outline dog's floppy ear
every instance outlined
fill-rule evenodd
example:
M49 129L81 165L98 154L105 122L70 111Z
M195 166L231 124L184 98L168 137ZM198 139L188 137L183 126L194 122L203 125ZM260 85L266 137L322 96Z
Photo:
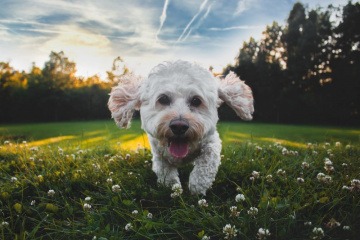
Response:
M131 73L129 73L122 77L118 85L118 86L112 88L109 99L108 103L108 107L111 112L111 116L115 121L118 127L123 128L129 128L134 111L139 109L141 105L140 98L140 86L142 81L141 77L135 75Z
M219 98L232 108L241 119L246 120L252 120L252 115L254 111L254 102L251 88L244 83L234 72L230 72L225 78L220 80L219 91L218 89Z

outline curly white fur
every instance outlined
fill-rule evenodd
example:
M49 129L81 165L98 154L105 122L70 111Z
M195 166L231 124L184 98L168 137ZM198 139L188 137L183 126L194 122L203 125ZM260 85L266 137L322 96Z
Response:
M209 71L197 65L184 61L179 60L174 62L166 62L154 67L146 79L141 79L131 74L126 77L126 81L120 82L118 86L113 88L111 92L108 105L114 119L119 127L129 127L134 110L140 110L142 127L148 135L153 155L152 160L153 164L152 168L158 178L158 182L170 186L180 182L177 169L180 165L190 162L194 164L189 180L189 188L192 194L205 194L214 181L220 164L221 141L215 126L218 120L217 108L222 101L228 104L243 120L251 120L254 109L251 89L232 72L224 79L215 78ZM173 128L185 128L180 133Z

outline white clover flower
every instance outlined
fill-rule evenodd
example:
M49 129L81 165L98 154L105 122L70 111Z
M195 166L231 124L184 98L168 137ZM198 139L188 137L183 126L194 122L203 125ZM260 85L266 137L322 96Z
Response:
M345 146L346 149L350 149L351 148L351 144L350 146L349 144Z
M84 210L90 210L92 207L90 204L86 203L83 205Z
M250 178L251 181L255 181L254 180L259 178L260 176L260 172L254 171L253 170Z
M126 224L125 229L127 231L129 231L133 229L133 225L131 223L127 223L129 224Z
M308 169L309 167L309 163L305 162L302 162L302 166L301 164L302 169Z
M110 184L113 182L112 178L107 178L106 182Z
M44 179L45 178L41 175L39 175L37 176L38 180L38 181L42 182Z
M93 168L96 170L100 170L100 165L98 164L92 164Z
M322 228L317 228L315 227L312 232L313 234L312 239L322 239L324 236L324 232Z
M305 181L303 178L299 177L297 179L298 184L299 183L304 183Z
M113 185L112 187L112 191L116 193L120 192L121 190L120 186L118 185Z
M237 194L235 198L235 200L236 202L245 201L245 196L242 194Z
M323 173L318 173L317 176L318 181L322 183L328 184L332 182L332 180L331 176L327 175L326 175Z
M62 148L58 147L58 153L61 155L63 155L64 151Z
M39 151L39 147L38 147L34 146L36 147L31 147L29 150L33 152L35 152Z
M344 167L347 167L349 165L346 163L342 163L343 168Z
M87 197L86 196L85 201L90 201L91 199L91 197Z
M137 215L139 213L138 210L133 210L132 213L132 215Z
M285 147L283 149L282 147L281 153L282 151L282 155L288 155L289 153L289 152Z
M48 196L53 197L55 195L55 191L51 189L47 192L47 194Z
M273 181L273 176L270 174L266 176L266 180L268 183L272 183Z
M298 151L296 151L290 150L288 154L294 156L298 156L299 155Z
M19 180L15 177L11 177L10 181L13 183L18 181Z
M152 219L153 218L153 214L152 213L148 213L147 216L148 219Z
M125 160L129 160L131 157L131 155L130 154L126 154L125 159Z
M331 172L334 171L333 163L329 158L325 158L324 161L324 166L325 164L324 168L327 172Z
M0 226L3 227L8 227L9 225L9 223L5 221L1 222Z
M36 204L36 200L32 200L30 204L32 206L34 206Z
M208 204L206 200L205 199L201 199L198 201L198 205L201 207L208 207Z
M230 239L237 236L237 234L238 230L235 228L235 224L234 226L231 226L231 224L226 224L223 228L223 233L225 234L225 238L223 239Z
M269 230L267 229L261 228L258 230L257 237L258 235L258 239L262 240L271 235Z
M335 145L336 147L340 147L341 146L341 142L336 142Z
M324 225L328 228L332 228L339 227L341 225L336 219L332 218Z
M258 151L261 151L262 149L262 147L258 146L257 146L254 148Z
M285 177L286 175L286 171L282 169L278 169L276 173L279 177Z
M358 179L355 179L351 180L351 191L360 191L360 180Z
M250 207L250 208L247 212L248 214L252 216L256 216L258 213L258 209L255 207Z
M311 226L312 224L312 222L310 221L306 222L303 224L306 226Z
M4 145L10 145L10 141L9 140L5 140L7 141L4 141Z
M238 217L240 213L240 212L237 211L237 207L235 206L231 206L230 209L230 216L233 217Z
M210 240L210 237L206 235L204 235L201 240Z
M173 198L179 197L183 192L183 190L181 184L177 183L175 183L172 187L172 191L174 191L170 196Z
M350 226L343 226L343 230L350 230Z

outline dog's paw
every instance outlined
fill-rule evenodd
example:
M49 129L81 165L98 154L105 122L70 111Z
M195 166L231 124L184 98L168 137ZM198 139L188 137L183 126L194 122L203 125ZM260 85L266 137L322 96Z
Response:
M206 194L207 188L204 188L204 187L193 184L190 184L189 182L189 189L191 194L194 195L201 195L205 196Z
M211 183L207 183L206 181L201 181L202 179L191 176L189 180L189 184L188 186L191 193L191 194L196 195L206 195L206 191L208 190L211 185ZM208 184L203 184L206 183Z

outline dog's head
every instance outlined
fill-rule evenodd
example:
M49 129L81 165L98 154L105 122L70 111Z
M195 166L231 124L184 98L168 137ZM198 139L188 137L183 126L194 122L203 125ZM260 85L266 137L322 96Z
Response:
M217 108L224 100L243 120L251 120L253 111L253 99L251 89L232 72L224 79L215 78L209 71L197 65L182 61L175 62L166 62L159 65L154 68L146 79L141 80L140 78L130 75L116 87L112 89L108 105L114 119L119 127L129 127L134 110L140 110L142 124L142 128L150 135L158 140L161 145L167 149L169 154L176 158L185 158L191 151L195 149L202 139L207 136L212 134L216 129L216 124L218 120Z

